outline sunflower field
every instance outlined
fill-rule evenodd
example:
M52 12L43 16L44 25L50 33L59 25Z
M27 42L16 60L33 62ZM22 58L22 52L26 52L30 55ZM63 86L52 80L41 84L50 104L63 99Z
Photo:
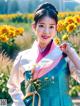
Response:
M13 62L16 56L19 51L24 50L31 47L32 44L35 39L34 33L33 33L31 28L31 24L33 21L33 14L14 14L8 15L4 14L6 15L0 15L0 62L0 93L0 100L2 97L2 99L6 98L9 104L12 101L10 95L8 94L8 90L6 85L11 71L11 68L13 64ZM59 45L65 41L69 42L75 49L78 54L80 55L80 12L61 12L63 13L59 13L58 17L59 19L57 27L57 34L55 38L54 39L55 43ZM80 96L80 86L74 79L70 78L70 89L69 94L73 97L75 97Z

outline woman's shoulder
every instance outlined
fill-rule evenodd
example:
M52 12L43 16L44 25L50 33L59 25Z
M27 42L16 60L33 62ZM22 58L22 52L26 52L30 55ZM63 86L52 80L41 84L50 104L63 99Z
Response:
M22 56L21 57L28 54L29 52L30 54L31 49L27 49L27 50L20 51L18 54L18 56Z
M62 54L62 50L61 50L59 45L56 45L53 51L57 54Z
M17 55L15 61L21 61L21 60L26 58L27 55L28 57L29 52L30 54L31 49L27 49L27 50L20 51Z

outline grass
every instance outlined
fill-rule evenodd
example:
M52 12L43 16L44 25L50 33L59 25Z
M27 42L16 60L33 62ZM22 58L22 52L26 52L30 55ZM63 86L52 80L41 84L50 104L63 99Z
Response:
M2 53L4 52L0 53L0 73L10 74L10 72L13 62L6 54L4 54Z

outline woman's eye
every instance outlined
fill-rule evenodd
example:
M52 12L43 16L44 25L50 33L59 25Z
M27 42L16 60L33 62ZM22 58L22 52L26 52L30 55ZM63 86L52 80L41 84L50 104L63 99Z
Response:
M54 26L50 26L51 29L55 27Z
M43 25L39 25L39 27L45 27Z

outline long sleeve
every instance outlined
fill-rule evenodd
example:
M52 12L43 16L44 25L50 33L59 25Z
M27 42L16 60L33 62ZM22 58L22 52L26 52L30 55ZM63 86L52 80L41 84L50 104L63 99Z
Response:
M20 65L20 60L21 56L19 55L18 55L14 62L11 73L10 77L8 81L7 86L9 89L9 93L11 96L13 100L13 102L12 106L25 106L25 105L22 99L24 96L21 90L21 82L24 80L22 68L21 70Z
M69 58L68 59L69 67L71 75L76 81L80 83L80 58L74 49L69 46L67 49L67 54Z

